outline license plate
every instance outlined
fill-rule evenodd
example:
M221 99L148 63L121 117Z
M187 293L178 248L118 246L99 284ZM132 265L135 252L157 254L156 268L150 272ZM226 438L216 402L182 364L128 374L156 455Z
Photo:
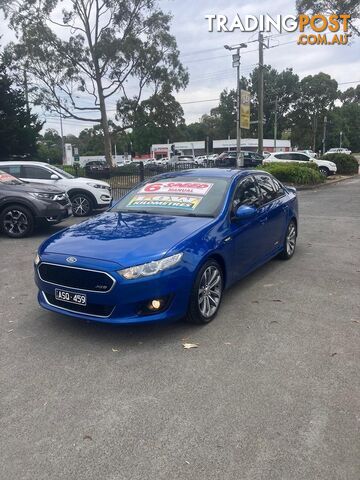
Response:
M85 294L76 293L58 289L55 289L55 297L56 299L64 302L76 304L86 306L87 304L87 298Z

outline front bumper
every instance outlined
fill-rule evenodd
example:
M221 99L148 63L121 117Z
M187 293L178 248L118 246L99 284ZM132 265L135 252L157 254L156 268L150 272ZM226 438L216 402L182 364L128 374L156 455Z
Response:
M64 205L58 204L54 201L54 205L48 206L42 209L39 215L39 219L40 219L46 223L53 224L58 223L72 215L72 207L71 203Z
M35 268L35 281L39 289L38 298L39 304L46 309L58 313L85 320L117 324L133 324L176 320L185 316L188 306L193 281L192 275L187 268L179 266L154 276L135 280L125 280L114 270L96 270L109 274L115 281L113 287L107 292L84 291L79 288L80 285L75 288L58 284L50 283L40 278L38 268ZM83 307L65 302L60 302L54 298L56 288L70 292L87 294L87 306ZM144 308L152 299L164 299L164 308L158 312L150 313ZM79 265L78 270L84 269L84 276L89 266L83 267Z

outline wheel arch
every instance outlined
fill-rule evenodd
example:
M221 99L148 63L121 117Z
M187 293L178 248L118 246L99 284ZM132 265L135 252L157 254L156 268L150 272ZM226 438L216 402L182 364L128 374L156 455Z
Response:
M227 273L225 261L221 254L217 252L212 252L202 261L199 267L199 270L203 264L207 261L210 260L214 260L220 265L222 272L223 276L224 286L226 285L227 281Z
M70 190L67 193L70 199L71 200L73 196L77 194L81 194L85 195L91 200L93 208L94 208L97 206L97 202L96 198L92 192L90 192L87 190L79 188L74 188Z
M0 214L2 213L4 209L10 206L15 205L13 206L18 205L27 208L33 216L34 218L38 217L38 214L35 209L31 204L30 202L25 201L22 199L13 198L9 198L0 203Z

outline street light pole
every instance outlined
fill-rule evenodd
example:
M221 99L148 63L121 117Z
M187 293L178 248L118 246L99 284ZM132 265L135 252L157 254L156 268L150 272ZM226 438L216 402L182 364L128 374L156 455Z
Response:
M233 46L225 45L224 48L230 51L236 51L236 54L233 55L233 67L235 67L237 72L236 79L237 77L236 84L236 134L237 144L236 142L237 148L237 165L243 168L244 164L244 160L241 156L241 138L240 115L240 64L241 60L240 53L241 48L245 48L248 46L244 43Z
M340 148L342 148L342 137L343 133L344 132L340 131L340 146L339 144Z

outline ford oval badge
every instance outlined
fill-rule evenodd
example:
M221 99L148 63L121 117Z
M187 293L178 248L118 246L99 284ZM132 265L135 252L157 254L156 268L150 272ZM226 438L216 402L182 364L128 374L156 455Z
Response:
M72 256L68 257L67 256L66 261L69 263L75 263L77 262L77 258Z

